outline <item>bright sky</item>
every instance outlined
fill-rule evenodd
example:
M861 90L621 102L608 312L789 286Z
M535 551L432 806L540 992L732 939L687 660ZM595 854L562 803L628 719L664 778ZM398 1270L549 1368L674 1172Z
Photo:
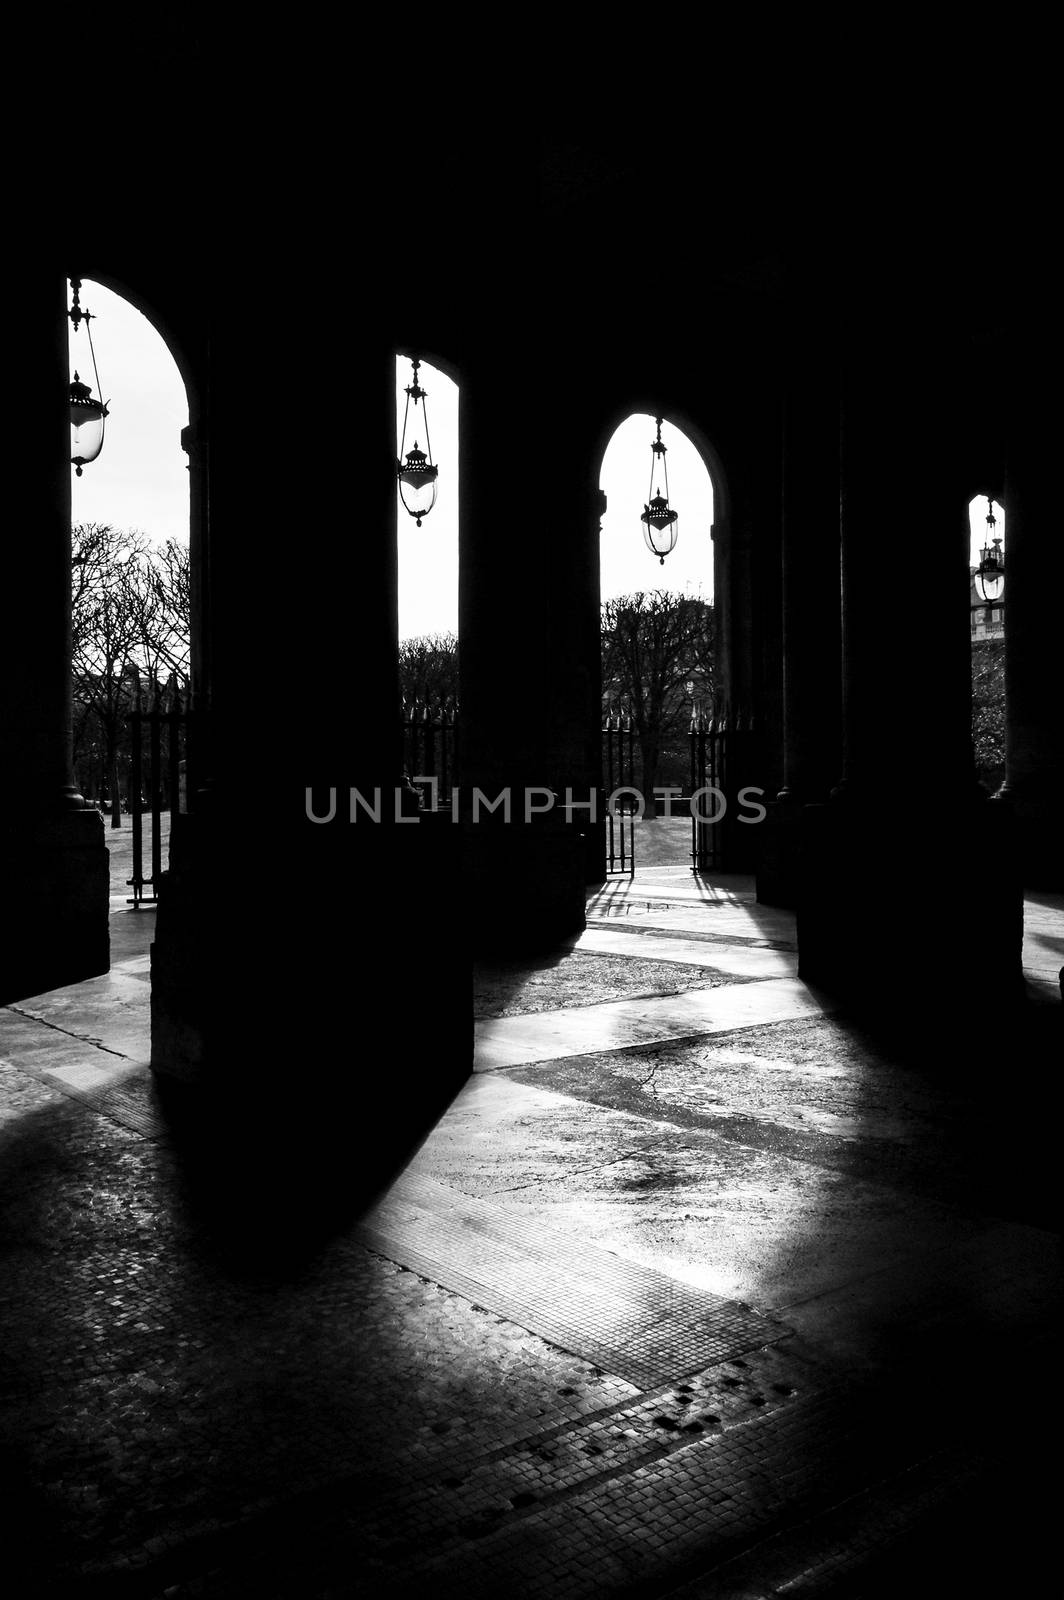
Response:
M110 406L103 451L78 479L72 472L73 523L100 522L143 531L154 541L188 537L188 472L179 434L189 419L180 373L160 335L133 306L101 286L86 280L81 289L81 305L94 313L93 336L103 396ZM604 454L599 482L609 501L601 526L602 597L658 588L712 598L713 493L708 473L694 445L666 419L663 426L671 505L679 514L679 542L663 565L646 549L639 518L648 493L655 427L652 417L635 415L618 427ZM457 630L458 450L458 388L449 378L423 361L419 378L426 391L432 455L440 470L437 503L420 529L399 504L399 637ZM77 333L70 327L71 368L96 389L84 322ZM977 564L986 532L986 498L971 501L972 565ZM397 361L397 441L401 440L406 387L413 374L406 356ZM1004 535L1004 510L994 502L998 536Z
M618 427L607 446L601 467L600 485L607 497L607 509L603 518L600 551L602 600L630 593L660 589L710 600L713 594L713 547L710 535L713 519L713 492L708 470L691 441L666 419L662 425L662 441L666 448L670 508L677 512L679 532L676 547L662 562L647 549L640 518L649 493L656 423L649 415L632 415Z
M442 632L458 633L458 386L441 372L422 360L418 378L427 398L416 407L411 403L404 451L403 426L407 400L405 388L413 382L412 360L404 354L397 361L397 402L396 451L405 453L417 442L422 450L427 448L422 426L427 412L432 462L439 468L436 503L419 529L401 502L397 489L399 602L399 636L401 640Z

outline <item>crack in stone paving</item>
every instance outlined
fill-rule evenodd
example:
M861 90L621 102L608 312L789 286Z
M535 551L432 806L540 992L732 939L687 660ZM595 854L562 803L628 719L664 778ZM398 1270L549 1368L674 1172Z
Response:
M651 1065L648 1075L637 1083L636 1092L648 1091L656 1097L658 1092L654 1081L663 1064L659 1062Z
M34 1013L27 1011L16 1005L3 1008L13 1014L59 1033L78 1042L83 1043L124 1060L132 1059L123 1053L105 1045L99 1039L64 1028Z
M641 1160L639 1151L633 1150L626 1150L607 1160L598 1159L579 1167L568 1167L567 1172L573 1176L603 1170L607 1167L628 1160ZM541 1175L524 1183L486 1191L484 1198L507 1194L530 1188L542 1187L545 1178Z

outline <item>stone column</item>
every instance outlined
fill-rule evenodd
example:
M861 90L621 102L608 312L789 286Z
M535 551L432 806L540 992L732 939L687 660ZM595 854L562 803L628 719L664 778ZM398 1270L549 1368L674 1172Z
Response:
M196 722L195 764L188 774L187 792L189 809L194 808L196 791L213 785L213 763L209 747L212 669L212 650L210 561L209 470L210 459L209 430L202 416L196 416L182 432L181 441L188 458L190 481L189 515L190 631L190 711Z
M1041 389L1029 394L1030 375L1019 371L1012 376L1017 416L1009 439L1005 489L1005 534L1006 780L1000 797L1012 808L1023 874L1029 887L1059 892L1064 886L1064 716L1061 711L1064 677L1061 670L1060 617L1064 594L1064 546L1054 471L1056 445L1050 437Z
M763 849L758 875L758 899L764 903L794 906L797 890L799 818L804 804L824 802L841 774L841 603L839 513L839 401L836 364L823 351L800 351L785 411L782 523L783 752L784 782L763 825Z
M73 775L71 665L71 516L68 336L65 279L32 275L18 286L20 324L9 349L11 391L19 400L11 409L9 449L25 484L22 515L11 523L4 561L3 663L0 667L0 809L5 900L10 909L11 954L0 982L7 1001L106 971L109 963L107 858L102 819L80 796Z
M963 465L968 396L935 331L916 320L884 331L883 341L850 352L843 404L842 543L844 773L829 805L805 813L799 921L800 975L851 994L884 994L928 988L957 997L977 992L992 972L1004 992L1016 992L1020 976L1016 884L1000 809L995 813L974 780L971 739L967 489ZM988 852L997 866L986 872Z
M460 542L461 787L474 934L491 948L550 945L584 925L585 843L579 829L567 825L561 805L565 784L591 783L597 639L593 586L593 539L597 536L588 477L595 472L584 433L554 411L537 387L537 373L550 369L549 356L506 388L497 349L471 350L463 368L460 438L462 524ZM509 796L510 821L501 809L488 813L477 791L492 801Z
M550 618L550 705L547 754L555 788L563 800L570 789L573 804L565 825L582 839L586 884L603 883L606 873L605 793L602 768L602 706L599 541L606 496L597 486L599 464L593 458L593 449L587 445L574 460L570 489L558 497L565 503L566 528L553 551L555 591L566 596L564 605L554 604Z

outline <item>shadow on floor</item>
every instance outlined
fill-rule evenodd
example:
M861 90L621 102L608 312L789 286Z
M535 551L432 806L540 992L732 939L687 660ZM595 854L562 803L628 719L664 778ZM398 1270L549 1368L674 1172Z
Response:
M389 1093L380 1089L342 1096L324 1088L313 1096L313 1106L264 1107L189 1090L164 1079L156 1079L155 1096L175 1161L179 1192L195 1235L235 1272L283 1280L319 1254L332 1238L348 1229L394 1181L441 1118L466 1079L462 1080L406 1083Z

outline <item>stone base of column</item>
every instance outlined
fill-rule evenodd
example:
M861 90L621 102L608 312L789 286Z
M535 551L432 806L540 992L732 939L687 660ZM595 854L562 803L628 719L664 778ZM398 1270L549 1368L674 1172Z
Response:
M797 912L800 978L858 1006L869 1006L882 1018L933 1016L979 1021L1006 1013L1025 998L1022 970L1023 895L1013 823L1007 807L981 797L939 802L922 813L918 800L863 803L851 798L803 810Z
M607 860L608 856L606 823L601 817L593 823L588 823L583 829L584 873L585 887L591 887L602 885L608 876ZM598 808L600 812L605 810L605 794L600 791Z
M463 826L464 886L474 952L488 956L550 950L585 927L586 881L586 840L578 830L546 819L543 824L468 822Z
M209 1078L216 1054L221 1054L227 992L239 1007L239 976L230 969L238 962L243 944L239 931L240 917L226 914L228 873L216 830L201 817L173 816L169 845L169 868L163 872L158 891L155 938L151 946L151 1063L153 1071L178 1082L197 1084Z
M756 895L758 903L792 910L798 905L799 875L800 828L803 807L797 799L787 797L765 804L767 814L758 826L760 852L756 874Z
M460 829L448 826L351 824L342 814L332 826L270 827L268 816L231 828L220 815L177 818L168 872L163 876L152 955L151 1065L161 1095L178 1128L215 1131L198 1164L220 1182L231 1164L267 1208L283 1194L299 1203L299 1186L349 1204L362 1200L404 1163L472 1072L472 967L459 886Z
M1029 889L1057 893L1064 893L1064 795L1056 800L1033 801L1012 795L1006 790L1002 796L1002 803L1008 806L1012 813L1021 875L1024 885Z
M109 967L109 871L103 819L94 807L21 821L8 818L0 835L0 872L7 918L6 939L7 952L0 975L0 1004L6 1004L105 973Z

